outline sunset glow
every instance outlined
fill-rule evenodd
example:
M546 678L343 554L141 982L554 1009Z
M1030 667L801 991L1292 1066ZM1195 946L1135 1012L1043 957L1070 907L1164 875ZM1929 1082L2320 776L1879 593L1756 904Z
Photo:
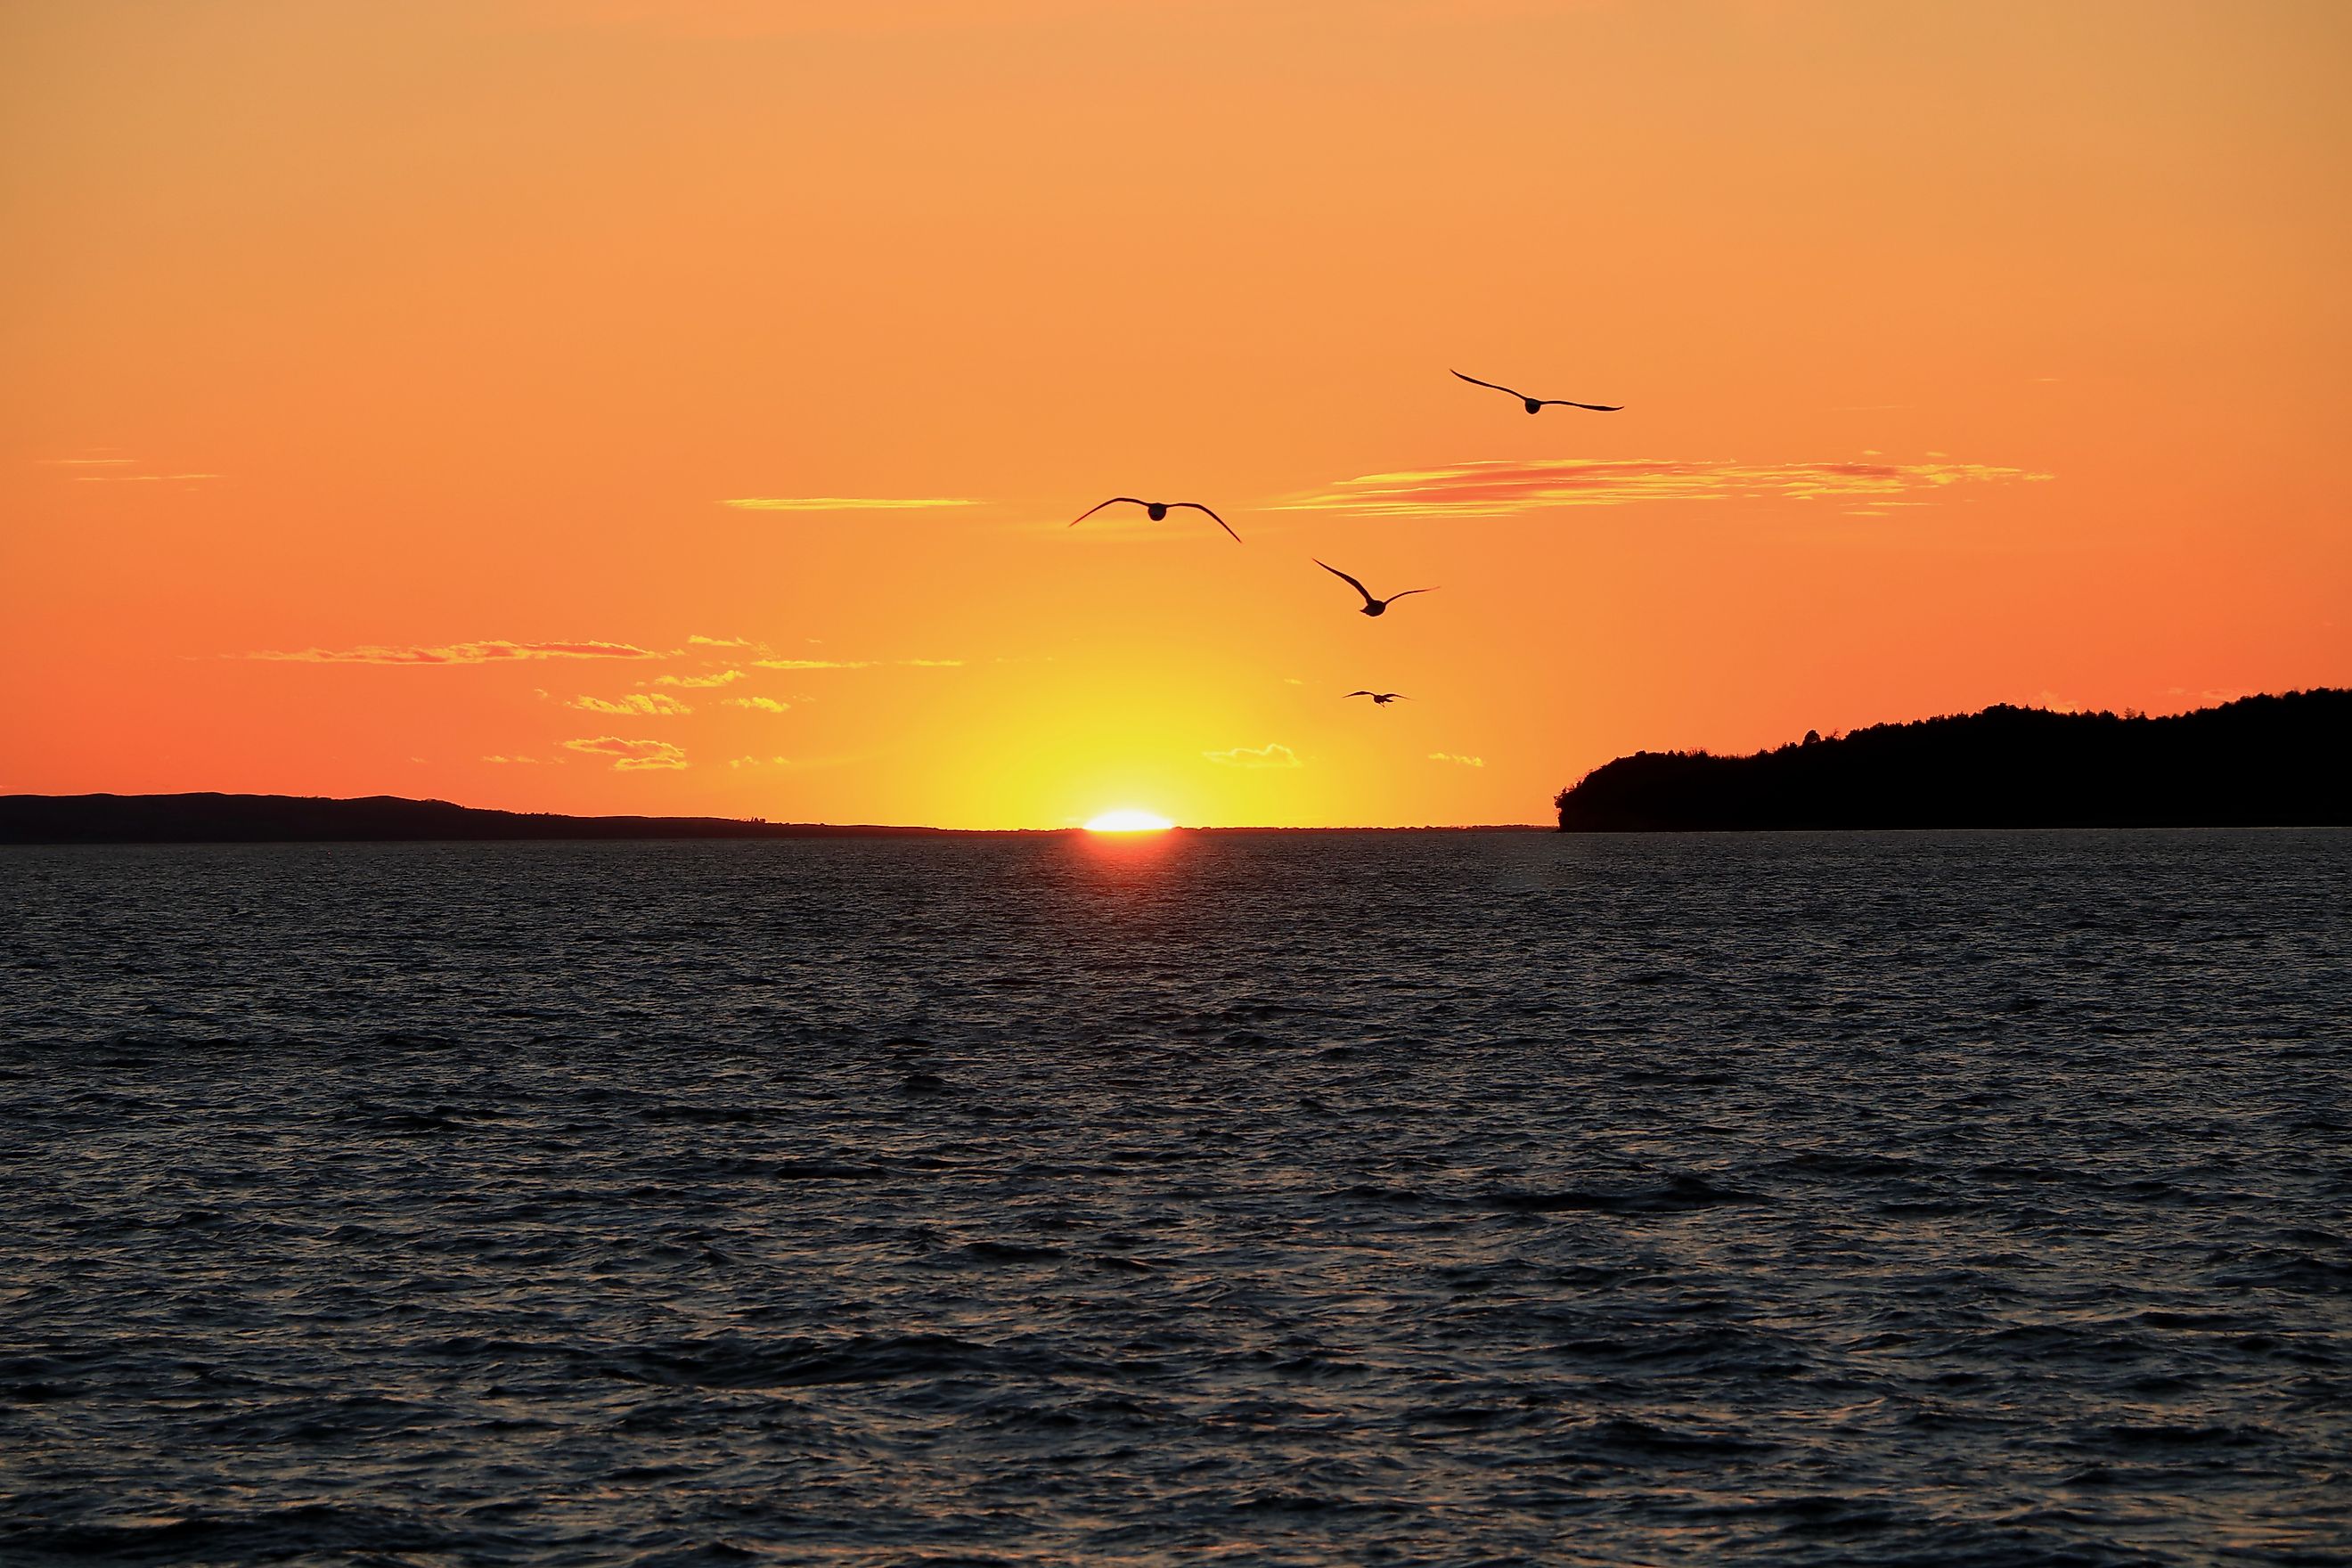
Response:
M1120 809L1106 812L1084 824L1087 831L1098 833L1132 833L1162 831L1172 827L1174 824L1169 819L1146 811L1132 809Z
M0 255L0 654L12 695L0 792L218 790L430 797L510 809L1051 828L1139 797L1195 826L1535 822L1584 770L1639 748L1734 750L1997 702L2173 712L2249 692L2352 681L2352 472L2335 456L2352 416L2348 121L2352 7L2315 3L1509 0L1508 4L1158 0L424 0L391 6L293 0L37 0L0 8L9 245ZM1312 559L1390 586L1444 585L1372 621ZM1524 411L1452 371L1624 411ZM1120 506L1067 523L1107 496L1199 499L1234 525Z

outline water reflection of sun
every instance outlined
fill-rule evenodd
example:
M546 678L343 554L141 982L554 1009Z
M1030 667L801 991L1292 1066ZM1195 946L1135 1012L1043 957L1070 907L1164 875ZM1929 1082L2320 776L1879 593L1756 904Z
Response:
M1084 826L1087 831L1100 833L1128 833L1154 832L1169 829L1174 826L1171 820L1152 813L1132 808L1122 808L1106 812L1089 820Z

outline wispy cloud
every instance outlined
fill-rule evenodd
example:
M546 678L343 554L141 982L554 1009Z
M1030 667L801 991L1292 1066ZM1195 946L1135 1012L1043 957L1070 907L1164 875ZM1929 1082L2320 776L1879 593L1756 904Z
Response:
M310 648L292 651L261 650L225 657L278 661L414 666L468 665L526 660L607 658L619 659L647 659L664 657L658 653L629 644L599 641L522 643L495 640L430 647L367 645L345 649Z
M686 639L689 647L766 651L766 646L748 638L721 638L691 633Z
M1248 769L1280 769L1297 768L1303 764L1290 747L1275 743L1256 748L1237 747L1223 751L1211 751L1202 753L1207 760L1220 765Z
M970 507L986 503L971 498L879 498L804 497L797 498L740 498L724 500L720 504L732 509L759 511L803 512L837 512L883 510L915 510Z
M120 456L97 456L33 459L37 466L68 468L72 471L62 477L78 483L131 484L150 485L169 483L192 484L222 479L222 474L207 471L160 471L142 459Z
M1479 460L1350 479L1277 504L1275 510L1339 511L1371 517L1441 513L1460 516L1506 516L1573 506L1619 506L1655 501L1774 498L1794 500L1857 500L1891 504L1958 485L2045 480L2052 476L2016 468L1942 461L1912 464L1853 461L1754 465L1716 460L1601 459Z
M510 0L523 14L552 26L625 27L685 37L749 38L833 34L875 35L941 28L972 28L1081 16L1102 8L1103 0ZM1202 8L1207 0L1143 0L1143 9L1178 13Z
M567 740L562 742L567 750L611 759L614 769L620 771L681 769L689 765L682 748L669 742L656 740L631 740L608 736Z
M566 760L561 757L541 758L518 755L488 754L479 759L486 763L522 765L560 765Z
M2245 688L2214 689L2209 688L2193 690L2175 685L2165 689L2168 699L2186 700L2189 708L2208 707L2236 700L2251 694ZM2177 710L2180 705L2177 701L2171 704Z
M772 658L751 660L753 668L794 671L873 668L886 665L917 668L963 668L967 661L961 658L841 659L816 658Z
M780 713L789 710L791 703L765 696L726 698L723 701L728 705L767 713Z
M525 16L545 26L637 30L665 36L741 40L827 35L869 37L988 31L1084 21L1109 16L1232 26L1259 16L1283 16L1304 12L1303 0L506 0ZM1591 5L1599 0L1362 0L1351 9L1368 22L1407 26L1454 26L1466 19L1513 18Z
M618 716L679 716L690 714L693 710L690 705L663 692L632 692L612 700L584 694L567 705L584 711Z
M730 668L718 672L686 676L667 674L655 678L651 685L688 689L707 689L722 687L745 678L742 669Z
M1428 760L1474 768L1483 768L1486 764L1483 757L1438 752L1428 754Z
M752 753L727 760L727 765L731 769L778 767L796 769L820 769L845 765L861 760L855 756L834 756L812 758L794 758L780 755L761 757Z

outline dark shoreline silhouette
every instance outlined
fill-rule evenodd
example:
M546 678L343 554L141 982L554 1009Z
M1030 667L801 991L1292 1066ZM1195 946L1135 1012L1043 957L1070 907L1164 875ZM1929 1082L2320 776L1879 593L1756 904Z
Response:
M1555 797L1560 830L1581 832L1969 827L2352 826L2352 690L2318 689L2276 696L2256 696L2176 716L2070 714L2000 704L1977 713L1870 727L1832 740L1816 736L1748 756L1643 752L1608 763Z
M757 819L627 816L581 816L472 808L441 801L382 795L356 798L192 793L165 795L0 795L0 843L96 843L722 839L821 837L923 836L939 830L918 827L773 823Z
M1082 833L1081 828L966 829L899 826L791 823L711 817L623 816L583 816L470 808L442 801L388 796L346 798L193 793L166 795L0 795L0 844L101 844L506 841L621 841L871 837L1036 837ZM1325 828L1257 827L1173 828L1179 834L1267 834L1549 831L1534 824L1502 824L1456 827Z

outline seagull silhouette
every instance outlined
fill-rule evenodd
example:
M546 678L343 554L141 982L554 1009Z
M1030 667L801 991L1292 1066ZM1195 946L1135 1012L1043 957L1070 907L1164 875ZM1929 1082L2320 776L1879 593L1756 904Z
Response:
M1597 412L1621 411L1623 405L1602 405L1561 399L1538 399L1505 386L1482 381L1453 370L1457 377L1476 385L1504 392L1521 400L1528 414L1536 415L1547 405L1565 405Z
M1384 706L1395 700L1410 700L1402 694L1393 693L1377 693L1367 690L1358 690L1345 695L1349 698L1362 696L1370 698L1377 706Z
M1370 594L1359 581L1350 575L1317 560L1315 563L1346 582L1364 598L1365 603L1360 611L1364 616L1376 617L1383 614L1394 600L1413 594L1434 591L1434 588L1419 588L1399 592L1385 598L1377 598Z
M1150 501L1129 497L1114 497L1097 505L1072 521L1072 527L1107 507L1116 504L1135 504L1144 508L1149 519L1155 522L1164 521L1170 510L1188 508L1204 512L1239 543L1239 537L1223 519L1211 509L1200 503Z

